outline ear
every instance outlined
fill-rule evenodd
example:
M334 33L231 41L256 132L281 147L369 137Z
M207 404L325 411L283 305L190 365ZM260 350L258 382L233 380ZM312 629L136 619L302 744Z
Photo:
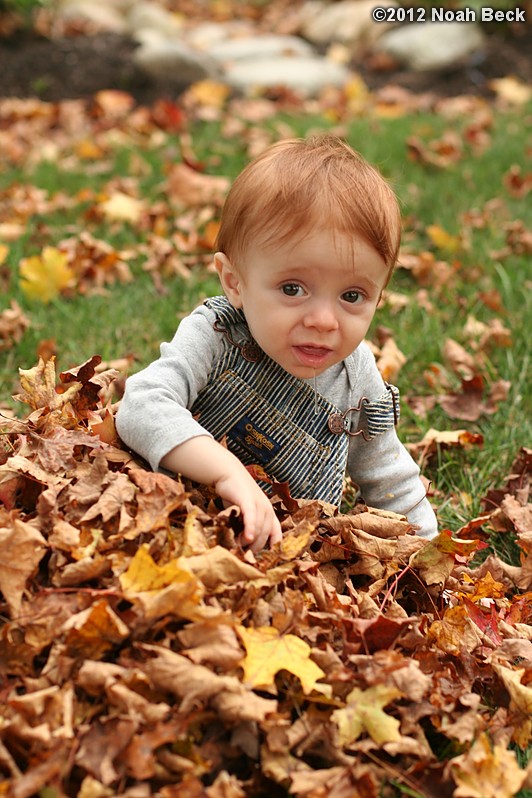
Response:
M217 252L214 256L214 264L219 276L222 287L228 299L235 308L242 308L241 287L241 280L233 265L227 256L221 252Z

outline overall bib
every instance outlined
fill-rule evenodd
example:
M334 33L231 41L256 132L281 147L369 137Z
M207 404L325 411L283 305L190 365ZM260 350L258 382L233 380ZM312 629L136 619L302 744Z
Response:
M349 445L349 435L362 434L366 440L393 426L398 417L398 390L391 385L379 400L342 412L308 384L291 375L266 355L252 339L243 312L232 307L226 297L213 297L204 303L216 313L215 330L224 336L223 352L215 364L208 383L199 393L191 409L200 424L218 440L224 438L228 448L245 465L259 464L275 481L288 482L293 498L317 499L338 505L341 499ZM366 416L363 428L354 433L350 431L349 412L363 410ZM269 486L259 483L267 491Z

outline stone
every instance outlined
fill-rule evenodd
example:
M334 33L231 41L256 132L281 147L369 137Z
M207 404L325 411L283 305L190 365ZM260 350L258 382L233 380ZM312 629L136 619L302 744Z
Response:
M483 33L475 23L445 22L425 22L399 26L383 34L375 46L375 51L384 53L414 71L436 70L455 65L468 56L482 48L484 43Z
M60 5L57 10L58 15L64 20L70 20L81 19L89 23L97 29L103 31L122 34L127 32L127 27L122 9L109 4L92 0L65 0Z
M188 44L195 48L202 50L209 50L220 43L230 39L253 36L255 32L254 28L248 21L240 20L235 20L226 22L201 22L192 28L184 29L183 34Z
M297 36L265 35L243 37L241 38L226 39L212 46L209 51L212 56L218 60L224 62L247 59L255 60L268 58L301 56L308 57L313 55L313 48L307 43Z
M170 40L154 40L150 42L145 41L134 53L133 57L135 64L152 78L159 80L174 82L181 85L189 85L195 82L206 79L219 80L221 75L218 63L203 52L197 52L180 41Z
M167 39L180 36L183 27L183 23L176 15L172 14L161 6L142 0L133 4L127 16L127 23L129 31L134 37L139 33L142 38L142 33L147 30L160 32Z
M349 79L349 70L342 65L317 56L296 58L284 57L266 58L253 61L249 59L237 61L225 68L225 80L234 88L248 93L265 88L281 86L292 89L305 95L313 95L326 86L343 86Z
M313 44L324 45L338 42L350 45L351 49L366 48L379 38L389 26L385 23L375 23L372 17L372 12L376 5L380 7L388 7L398 5L394 0L385 0L377 3L376 0L340 0L340 2L329 4L312 1L304 5L301 12L301 22L300 33Z

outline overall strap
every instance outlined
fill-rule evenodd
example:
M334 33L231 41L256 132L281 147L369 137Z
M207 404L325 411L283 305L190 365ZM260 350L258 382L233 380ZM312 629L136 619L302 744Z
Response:
M204 305L211 309L215 312L218 321L220 321L225 328L230 328L239 324L244 324L247 326L246 320L242 309L234 308L225 296L218 296L209 298L204 301Z

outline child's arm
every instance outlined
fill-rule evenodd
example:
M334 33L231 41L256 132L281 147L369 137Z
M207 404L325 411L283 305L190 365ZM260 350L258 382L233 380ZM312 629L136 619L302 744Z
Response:
M362 497L368 505L406 515L411 524L418 527L418 535L430 539L437 535L438 531L436 516L426 496L426 491L421 481L419 468L399 439L395 429L391 428L366 442L362 436L352 437L350 441L348 461L348 471L352 479L360 488ZM385 385L376 365L373 355L365 344L361 344L357 350L354 362L354 378L359 386L350 397L350 405L358 406L363 396L371 402L381 396L385 390Z
M270 501L238 459L228 450L208 436L199 436L190 439L171 450L161 461L162 467L201 483L213 486L219 496L229 503L237 505L242 513L244 524L242 542L246 545L251 543L251 550L256 552L263 548L268 541L272 544L279 542L282 538L281 528Z

